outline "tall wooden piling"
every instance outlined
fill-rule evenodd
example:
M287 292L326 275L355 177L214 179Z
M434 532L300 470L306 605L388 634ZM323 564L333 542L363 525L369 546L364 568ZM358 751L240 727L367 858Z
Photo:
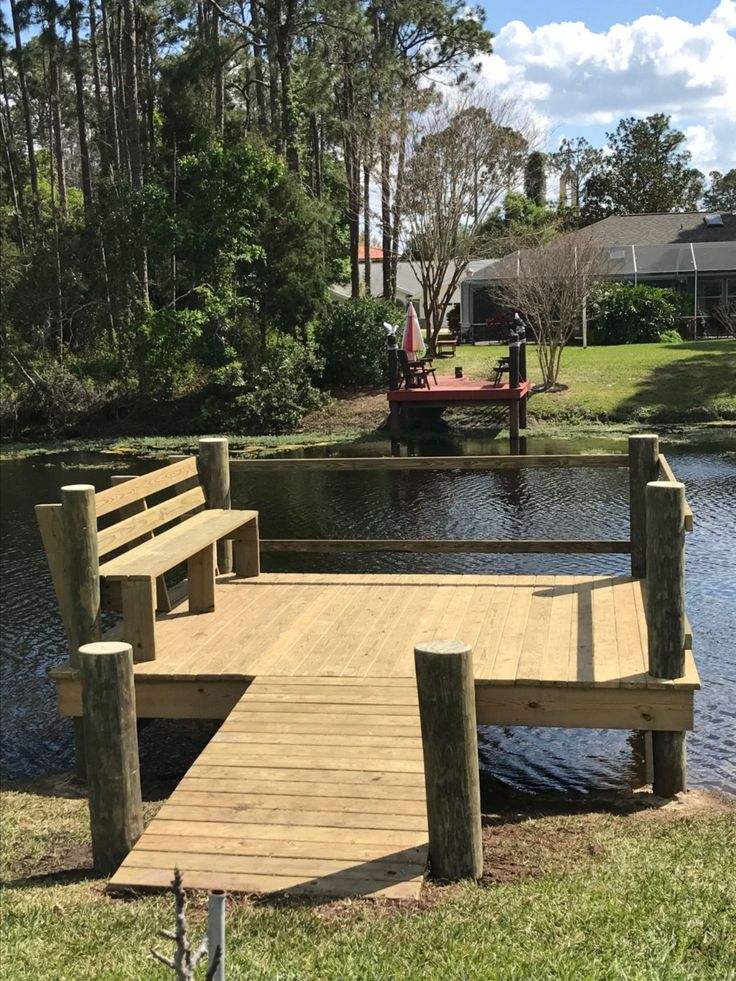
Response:
M204 491L207 508L231 508L230 474L228 440L224 438L201 438L198 444L198 470L201 483ZM232 543L229 539L217 542L217 566L221 575L233 572Z
M673 679L683 677L685 670L685 652L684 527L685 489L682 483L671 481L653 481L646 486L646 566L647 570L646 597L649 673L656 678ZM686 732L654 731L652 737L654 777L653 786L656 795L668 797L687 789Z
M521 323L517 328L517 333L519 344L519 375L521 383L528 381L527 372L526 329ZM527 429L527 407L528 395L524 395L519 404L519 429Z
M422 734L429 835L429 848L432 878L443 881L453 881L464 878L480 878L483 866L479 774L472 651L468 645L455 641L431 641L415 647L415 665Z
M647 541L646 506L646 484L658 480L659 468L659 449L658 436L651 434L629 436L628 445L629 467L630 536L631 544L631 575L640 578L645 578L647 574L646 565Z
M125 858L143 831L142 806L137 737L132 647L126 643L101 642L82 646L78 651L88 775L88 791L94 868L105 875L114 872Z
M99 640L101 628L100 616L101 612L95 494L95 489L93 485L80 484L61 487L61 510L64 546L66 586L69 599L67 610L66 626L69 643L69 662L75 668L78 662L78 651L81 646ZM75 767L76 774L81 780L86 778L86 760L84 731L81 719L74 719Z

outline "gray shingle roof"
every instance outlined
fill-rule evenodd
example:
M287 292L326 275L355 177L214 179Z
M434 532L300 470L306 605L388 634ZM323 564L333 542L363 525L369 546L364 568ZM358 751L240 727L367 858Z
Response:
M594 242L603 246L656 245L708 242L736 242L736 214L722 214L723 226L708 227L704 220L707 212L689 213L661 213L619 216L612 216L589 226L586 230Z

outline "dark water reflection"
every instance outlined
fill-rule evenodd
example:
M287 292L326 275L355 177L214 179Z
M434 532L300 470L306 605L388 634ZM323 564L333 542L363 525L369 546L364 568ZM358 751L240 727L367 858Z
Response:
M428 537L447 538L580 537L627 537L627 478L624 470L529 470L487 472L324 472L233 475L233 505L260 509L263 537ZM9 778L67 768L71 761L70 726L57 718L47 669L61 659L64 641L31 509L35 503L56 500L62 483L89 482L102 489L113 471L142 473L159 465L154 461L134 461L89 454L70 454L60 458L11 461L2 464L2 657L0 661L2 712L2 773ZM678 477L686 481L697 529L687 540L688 611L695 635L695 652L704 685L696 700L696 730L689 742L691 783L736 791L736 660L732 641L736 633L736 453L718 454L693 447L667 452ZM485 728L480 741L484 767L510 785L535 790L588 790L627 787L637 782L636 761L629 732ZM266 570L618 573L628 571L627 556L479 555L264 555ZM410 448L413 453L466 453L507 451L507 444L472 437ZM612 447L590 441L530 442L528 452L589 452ZM330 452L377 456L391 452L386 442L331 448Z

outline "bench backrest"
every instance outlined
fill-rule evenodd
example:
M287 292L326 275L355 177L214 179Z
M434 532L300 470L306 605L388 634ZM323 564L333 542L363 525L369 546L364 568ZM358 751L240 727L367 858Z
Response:
M130 548L152 536L154 532L201 509L205 503L205 495L197 474L197 457L189 457L140 477L125 477L113 478L113 486L96 494L95 501L98 520L116 512L119 518L98 531L98 552L100 559L117 550ZM148 499L174 487L175 494L167 499L149 506Z
M98 531L98 557L101 559L119 550L124 551L153 536L154 532L201 509L205 503L205 495L198 476L197 457L191 456L141 476L120 476L113 478L113 486L95 494L97 519L113 516L117 518ZM71 602L68 589L67 554L62 514L62 503L37 505L35 511L61 615L68 634ZM148 500L173 487L175 495L149 507Z

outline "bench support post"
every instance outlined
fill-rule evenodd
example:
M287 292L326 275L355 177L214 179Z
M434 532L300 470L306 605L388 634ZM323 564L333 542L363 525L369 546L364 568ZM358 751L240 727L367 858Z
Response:
M201 483L205 494L207 509L230 509L231 505L228 440L224 438L204 438L199 440L198 459L197 463ZM233 569L232 542L227 539L217 542L217 566L220 574L230 574Z
M78 651L81 646L99 640L101 628L100 615L101 610L95 496L95 488L91 485L68 485L61 488L62 519L65 559L69 601L67 631L69 643L70 664L75 668L78 664ZM86 778L85 739L81 720L74 720L75 766L76 775L81 779Z
M456 641L431 641L415 647L415 666L421 723L429 833L429 848L432 878L449 882L465 878L479 879L482 874L483 861L474 680L471 647Z
M212 611L215 607L215 557L216 553L215 544L213 543L190 558L187 563L188 575L189 609L190 613L203 613Z
M258 518L256 517L239 529L233 542L233 557L235 574L240 578L255 577L260 576L260 551Z
M88 789L94 868L104 874L113 873L125 858L143 831L132 650L128 643L96 643L82 646L78 653L83 705L83 717L88 767Z
M647 573L646 606L648 641L648 671L655 678L675 679L683 676L685 669L684 519L685 487L680 482L654 481L646 485L646 567ZM653 791L659 796L670 797L687 789L686 732L655 731L652 735L653 755Z
M132 647L134 663L138 663L155 660L155 627L156 595L155 582L151 577L137 580L126 580L121 583L123 622L123 631L125 639Z

